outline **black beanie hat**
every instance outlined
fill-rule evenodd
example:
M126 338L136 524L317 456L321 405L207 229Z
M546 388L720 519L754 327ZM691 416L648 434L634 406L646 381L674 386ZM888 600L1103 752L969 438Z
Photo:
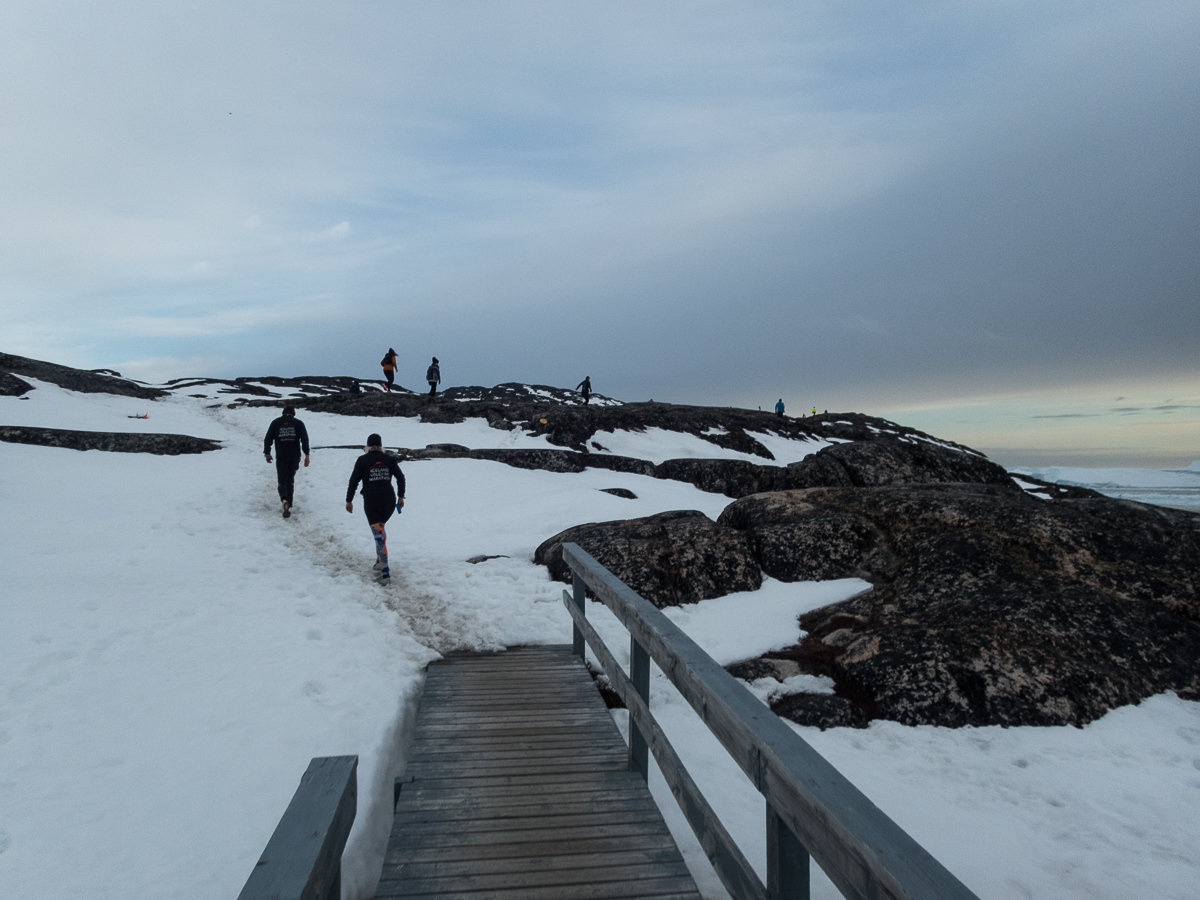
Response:
M437 358L433 356L432 361L435 365L436 364L439 362Z
M382 447L382 439L380 435L376 433L373 433L368 436L367 443L367 447Z
M283 408L282 415L287 416L295 416L295 410L293 406L289 405Z

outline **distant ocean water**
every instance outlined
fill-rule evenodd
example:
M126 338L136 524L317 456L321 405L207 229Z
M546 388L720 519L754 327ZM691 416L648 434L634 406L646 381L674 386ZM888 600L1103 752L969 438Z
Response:
M1015 475L1024 474L1059 484L1090 488L1110 497L1137 501L1156 505L1185 508L1200 512L1200 461L1193 461L1188 467L1180 469L1094 468L1056 466L1042 467L1012 467L1008 470Z

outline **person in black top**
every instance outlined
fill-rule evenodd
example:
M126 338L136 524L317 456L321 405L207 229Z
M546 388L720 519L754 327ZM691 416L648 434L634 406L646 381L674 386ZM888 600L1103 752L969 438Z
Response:
M272 462L271 450L274 443L278 482L278 490L282 505L282 514L284 518L290 517L294 494L294 479L300 463L302 449L305 468L309 465L309 438L303 422L296 418L294 408L290 405L284 407L282 416L272 421L264 440L264 453L267 464Z
M353 513L353 495L361 481L364 509L376 544L377 558L375 566L380 572L379 582L386 584L390 582L390 574L386 541L385 524L391 516L394 510L398 512L405 504L405 478L395 458L383 452L381 435L372 433L367 440L367 452L357 459L349 482L346 498L346 509L348 513ZM398 488L394 493L391 482L394 476Z
M589 375L575 388L582 393L584 405L588 405L589 400L592 389Z
M437 387L440 382L440 368L438 359L433 356L431 365L428 367L426 379L430 387L430 391L428 396L432 398L437 393Z

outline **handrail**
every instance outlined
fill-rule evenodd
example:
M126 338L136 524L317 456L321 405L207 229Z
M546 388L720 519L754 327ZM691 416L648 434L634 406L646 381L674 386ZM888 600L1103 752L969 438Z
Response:
M237 900L341 900L341 857L356 814L357 800L356 775L358 756L344 756L313 758L285 812Z
M853 785L654 606L630 589L575 543L563 544L563 557L575 576L575 595L563 594L577 633L596 649L604 645L584 617L583 590L584 584L628 628L634 648L646 650L767 800L768 890L771 897L808 897L807 862L810 853L845 897L856 900L977 900L976 896ZM648 697L638 695L606 649L596 653L618 693L630 695L631 735L649 732L651 748L686 815L691 797L675 790L678 774L667 769L682 769L673 750L661 757L655 747L662 729L649 725ZM725 881L730 866L716 866L717 873L735 898L759 896L755 889ZM707 852L720 842L711 834L696 832ZM697 829L696 819L688 814L693 829Z

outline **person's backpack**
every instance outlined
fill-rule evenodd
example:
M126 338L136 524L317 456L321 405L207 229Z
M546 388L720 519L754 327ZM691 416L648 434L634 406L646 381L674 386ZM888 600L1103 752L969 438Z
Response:
M382 367L386 367L390 365L390 358L391 360L390 353L382 359L380 364Z
M430 365L427 371L426 381L432 383L440 380L440 368L436 365Z

